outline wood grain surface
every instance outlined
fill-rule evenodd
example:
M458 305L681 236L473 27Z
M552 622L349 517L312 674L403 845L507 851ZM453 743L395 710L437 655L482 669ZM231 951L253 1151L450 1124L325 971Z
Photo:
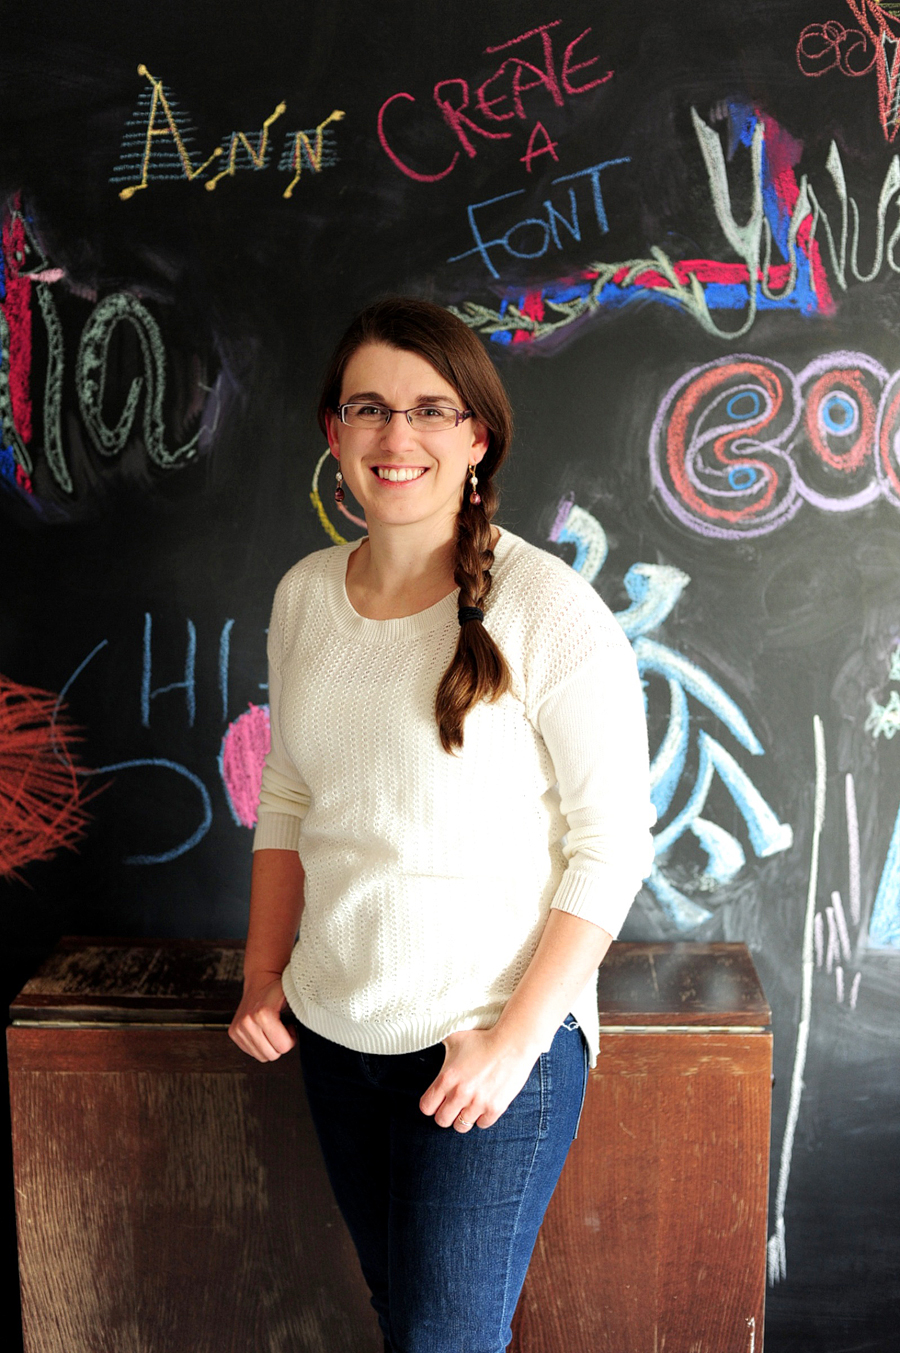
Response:
M202 1041L193 1034L154 1032L149 1037L167 1041L167 1056L181 1037L191 1043L164 1068L156 1056L143 1071L126 1066L119 1031L90 1031L91 1058L75 1057L76 1069L22 1070L20 1060L12 1075L15 1161L24 1329L26 1353L376 1353L382 1346L353 1249L330 1193L305 1103L296 1056L256 1073L248 1058L236 1069L205 1056L207 1071L171 1069L196 1058ZM96 1069L104 1038L109 1044L108 1070ZM211 1036L239 1056L222 1032ZM74 1035L61 1030L63 1044Z
M331 1196L306 1104L296 1055L265 1065L243 1056L224 1030L239 993L240 945L197 942L72 940L64 942L15 1001L8 1041L25 1353L381 1353L382 1343L349 1237ZM543 1226L514 1325L513 1353L762 1353L771 1052L768 1008L744 945L616 944L600 972L601 1054L591 1078L580 1130Z
M771 1040L768 1034L664 1033L607 1034L589 1086L581 1128L544 1222L517 1315L513 1349L521 1353L749 1353L762 1350L768 1169Z

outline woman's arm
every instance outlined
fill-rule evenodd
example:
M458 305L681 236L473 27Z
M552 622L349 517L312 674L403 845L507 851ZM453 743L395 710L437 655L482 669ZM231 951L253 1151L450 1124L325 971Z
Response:
M460 1031L443 1039L447 1052L442 1071L419 1102L423 1114L434 1115L437 1125L448 1128L462 1115L464 1122L456 1130L467 1131L465 1124L486 1128L495 1123L523 1087L540 1053L546 1049L571 1008L573 1000L582 992L608 950L613 938L594 923L562 911L551 910L533 958L496 1024L489 1030Z
M253 855L250 918L245 954L243 998L228 1033L242 1050L261 1061L273 1061L292 1048L297 1038L282 1022L280 1016L286 1004L281 978L290 956L303 908L304 871L296 850L278 849L259 849Z
M620 634L615 642L600 647L541 701L534 718L557 772L560 806L568 828L564 849L568 862L532 960L493 1029L455 1032L443 1040L448 1050L442 1070L419 1104L441 1126L464 1123L490 1127L522 1088L539 1054L550 1046L554 1034L604 957L652 863L653 847L649 829L655 817L650 799L646 726L641 688L633 654Z

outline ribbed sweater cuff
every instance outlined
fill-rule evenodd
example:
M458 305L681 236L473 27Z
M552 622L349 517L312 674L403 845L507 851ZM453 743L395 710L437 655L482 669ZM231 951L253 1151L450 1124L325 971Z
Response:
M267 812L261 812L256 827L253 844L253 851L271 848L298 851L302 824L302 819L296 815Z
M633 902L640 883L633 886L610 871L605 876L586 873L569 867L564 875L551 902L551 907L583 918L600 927L614 938L618 935Z

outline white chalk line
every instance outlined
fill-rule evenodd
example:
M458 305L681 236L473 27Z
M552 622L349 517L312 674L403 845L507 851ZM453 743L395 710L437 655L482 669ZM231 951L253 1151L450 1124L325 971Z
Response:
M826 793L826 759L823 726L819 716L815 714L813 722L815 753L815 777L814 826L802 949L802 973L801 1006L787 1117L782 1145L775 1209L775 1229L767 1244L768 1277L770 1285L787 1277L784 1215L794 1140L803 1088L803 1079L809 1039L814 969L814 923L821 837L824 822Z
M859 925L861 913L860 858L860 843L858 819L854 780L851 773L847 773L845 779L845 793L848 836L849 893L850 913L854 925Z
M851 949L848 928L839 890L834 890L831 895L832 904L841 953L846 963L851 963Z

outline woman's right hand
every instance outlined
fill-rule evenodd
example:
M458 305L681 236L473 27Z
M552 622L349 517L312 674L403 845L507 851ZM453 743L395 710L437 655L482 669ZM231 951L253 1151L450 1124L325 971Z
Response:
M280 976L267 975L258 981L246 984L242 1000L229 1028L229 1036L245 1052L262 1062L274 1061L293 1047L297 1041L295 1033L286 1027L280 1017L287 1004Z

